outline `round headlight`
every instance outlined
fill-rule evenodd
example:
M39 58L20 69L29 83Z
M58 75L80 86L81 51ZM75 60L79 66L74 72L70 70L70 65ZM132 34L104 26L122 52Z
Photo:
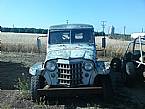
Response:
M48 61L46 64L46 69L50 71L54 71L56 68L56 63L52 61Z
M93 63L91 62L85 62L84 65L84 69L88 71L92 70L93 68Z

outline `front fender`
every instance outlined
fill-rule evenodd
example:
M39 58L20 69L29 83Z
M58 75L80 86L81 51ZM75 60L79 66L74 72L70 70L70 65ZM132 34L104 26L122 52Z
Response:
M43 69L43 63L41 62L37 62L39 63L35 63L31 68L30 66L29 73L32 75L40 75L40 74Z
M98 78L98 75L103 75L101 76L106 75L108 75L110 72L110 62L104 61L97 61L95 65L96 65L95 69L94 70L91 74L90 79L90 84L94 84L94 81L97 76Z

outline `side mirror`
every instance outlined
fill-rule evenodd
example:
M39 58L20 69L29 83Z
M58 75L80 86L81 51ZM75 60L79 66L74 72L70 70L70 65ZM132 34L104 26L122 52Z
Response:
M102 48L106 48L106 38L104 36L102 39Z
M41 47L41 41L38 36L37 41L37 47L39 51Z

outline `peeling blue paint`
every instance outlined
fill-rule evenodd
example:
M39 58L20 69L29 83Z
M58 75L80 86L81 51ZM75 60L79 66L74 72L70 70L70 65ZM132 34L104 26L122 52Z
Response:
M49 45L48 47L46 59L47 60L59 58L67 59L80 58L94 60L95 57L96 59L96 53L93 51L97 51L96 50L93 44L92 45L88 44L56 44L58 45L54 44L56 45Z

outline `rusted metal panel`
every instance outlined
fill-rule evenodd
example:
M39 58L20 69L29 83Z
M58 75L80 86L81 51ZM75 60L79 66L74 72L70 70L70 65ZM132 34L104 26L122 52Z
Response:
M104 93L103 92L103 88L101 87L80 87L76 88L54 88L42 89L38 89L38 91L40 94L40 96L43 96L56 97L57 94L57 97L61 97L62 95L62 97L67 96L77 96L92 95L96 95Z

